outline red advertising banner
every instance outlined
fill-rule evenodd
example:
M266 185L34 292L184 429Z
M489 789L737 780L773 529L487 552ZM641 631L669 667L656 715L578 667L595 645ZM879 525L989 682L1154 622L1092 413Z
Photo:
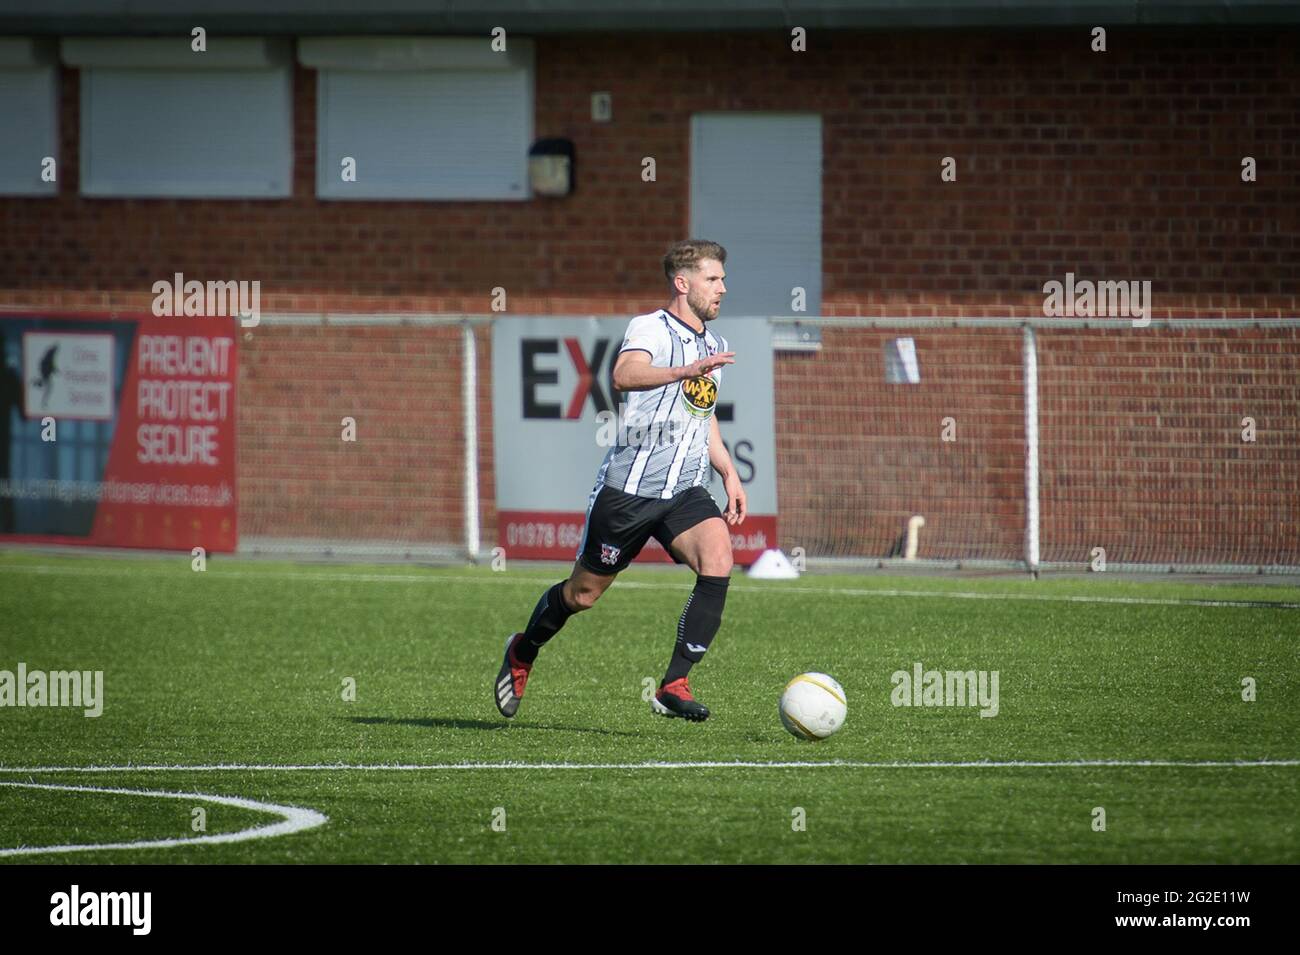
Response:
M200 546L209 552L233 552L237 542L235 482L237 357L236 319L225 317L156 317L149 315L102 318L80 315L8 315L0 319L0 345L8 387L0 442L0 539L185 550ZM11 405L21 408L20 425L11 431Z

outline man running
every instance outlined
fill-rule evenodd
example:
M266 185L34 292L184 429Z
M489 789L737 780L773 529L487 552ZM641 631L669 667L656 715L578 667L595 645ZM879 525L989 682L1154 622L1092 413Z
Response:
M733 562L728 524L741 524L746 516L746 496L721 437L714 413L724 365L735 363L726 341L706 327L718 316L724 292L726 250L715 242L687 239L672 246L662 260L671 296L666 307L635 317L629 325L613 373L614 389L630 393L619 441L605 456L589 499L584 534L571 575L542 594L524 631L507 638L504 659L494 686L494 701L504 717L515 716L539 649L561 629L571 614L590 609L653 535L678 563L687 564L696 574L695 586L678 621L674 651L650 709L659 715L703 722L710 710L693 697L686 676L703 657L720 627ZM712 467L722 476L728 501L725 523L707 487Z

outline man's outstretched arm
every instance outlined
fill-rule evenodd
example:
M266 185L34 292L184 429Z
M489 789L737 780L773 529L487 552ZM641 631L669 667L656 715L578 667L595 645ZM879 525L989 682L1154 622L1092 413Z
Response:
M680 380L706 374L714 368L734 363L734 352L725 352L703 358L687 365L668 367L655 366L651 364L651 354L639 349L630 349L620 354L613 371L613 385L619 391L637 391L653 389Z

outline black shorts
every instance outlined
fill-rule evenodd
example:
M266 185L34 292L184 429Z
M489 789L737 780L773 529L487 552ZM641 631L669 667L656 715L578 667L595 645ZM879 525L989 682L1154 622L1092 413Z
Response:
M669 543L680 534L707 519L721 516L718 506L706 488L697 485L669 499L657 499L637 496L600 483L595 490L595 498L589 508L582 543L576 557L583 567L596 574L611 575L623 571L638 554L651 536L660 542L676 563L683 563L669 552Z

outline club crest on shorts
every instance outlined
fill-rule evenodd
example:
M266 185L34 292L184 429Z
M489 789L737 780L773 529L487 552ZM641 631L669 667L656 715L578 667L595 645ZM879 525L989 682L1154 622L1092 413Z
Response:
M689 413L697 417L707 417L711 414L717 399L717 384L711 376L705 375L682 380L681 393L683 401Z
M612 566L617 563L620 552L620 548L603 543L601 545L601 562Z

